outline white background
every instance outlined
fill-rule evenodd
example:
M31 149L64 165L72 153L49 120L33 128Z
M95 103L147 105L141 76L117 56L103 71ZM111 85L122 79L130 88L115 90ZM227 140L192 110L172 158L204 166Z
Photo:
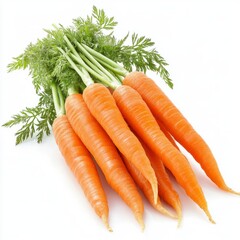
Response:
M50 28L52 23L71 24L71 19L91 13L92 5L103 8L109 16L114 16L119 23L115 34L121 37L129 31L138 33L149 37L156 42L156 47L170 65L168 69L174 82L174 90L170 90L159 77L152 75L160 85L209 144L215 155L227 183L233 188L240 191L240 176L239 172L240 162L239 150L240 120L239 95L240 37L239 31L240 17L240 1L227 0L203 1L166 1L132 1L128 0L114 1L85 1L77 0L59 1L1 0L0 11L0 125L6 122L11 116L27 106L34 106L37 101L27 71L8 74L6 67L13 57L21 53L28 44L45 35L42 28ZM85 198L82 191L64 162L52 137L46 138L40 146L33 139L16 147L14 133L17 129L7 129L0 127L0 240L93 239L185 239L238 239L239 233L240 197L220 191L208 180L193 159L188 155L206 196L212 215L217 225L210 224L203 212L177 187L183 203L183 222L179 229L175 221L157 214L145 201L145 232L141 231L131 212L116 194L104 183L109 200L110 214L110 224L114 231L109 233L97 217Z

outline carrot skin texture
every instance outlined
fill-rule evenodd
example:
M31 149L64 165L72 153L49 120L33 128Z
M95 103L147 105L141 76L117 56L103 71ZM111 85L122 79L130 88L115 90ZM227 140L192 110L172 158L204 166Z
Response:
M109 212L107 199L103 188L97 171L93 161L90 154L86 148L76 134L72 128L65 114L58 117L54 120L53 127L53 132L55 139L60 151L65 159L67 164L75 176L82 188L85 195L95 211L98 216L103 219L104 217L104 222L107 228L111 231L111 229L108 224L108 218Z
M161 202L160 197L158 197L157 202L155 205L153 192L150 184L142 174L137 170L135 166L131 163L123 156L122 157L122 158L126 166L132 177L136 183L136 185L140 188L151 205L158 211L163 214L172 218L176 218L176 216L168 211L168 210L164 208Z
M172 145L178 149L180 152L180 150L172 136L167 130L164 125L159 119L155 117L156 120L161 130L168 139L172 144Z
M113 96L119 108L125 119L130 126L146 144L151 150L161 158L165 166L172 172L175 177L177 181L184 189L189 197L201 207L205 212L209 218L210 222L212 219L208 211L207 203L205 197L194 173L188 161L184 155L173 146L160 129L154 117L149 109L147 105L143 100L138 92L131 87L122 85L114 91Z
M168 174L161 159L152 151L151 151L143 141L141 141L141 142L154 170L155 171L158 182L158 188L159 194L168 204L174 208L177 213L179 221L179 225L180 225L182 217L182 208L180 199L178 194L175 190L172 184ZM155 118L161 130L168 139L176 149L180 150L175 141L171 135L167 130L161 121L157 118Z
M83 97L89 109L92 114L97 120L105 130L121 153L125 156L127 160L131 162L144 176L150 183L154 193L154 198L157 202L157 180L154 171L151 166L150 162L145 153L145 152L136 136L132 133L118 108L113 97L107 88L101 84L96 83L89 86L85 89L83 93Z
M78 135L91 154L92 154L103 173L109 185L116 191L132 210L136 217L139 222L144 222L142 221L143 213L143 204L142 199L140 195L134 182L128 172L116 148L111 140L104 130L96 120L91 114L86 104L83 99L81 94L73 94L68 97L65 104L66 112L68 119L77 135Z
M148 78L144 73L138 72L133 72L128 74L124 80L122 84L130 86L136 90L142 97L156 118L159 118L170 133L196 160L199 163L206 174L218 187L226 191L235 192L227 186L221 174L216 161L209 147L199 134L198 134L187 120L167 96L163 92L152 79Z
M178 194L174 188L170 179L168 173L167 173L163 163L159 157L152 151L149 148L144 142L140 140L145 151L147 155L156 174L156 175L158 182L158 190L159 196L175 210L177 214L179 220L179 224L180 224L182 217L182 211L181 202Z

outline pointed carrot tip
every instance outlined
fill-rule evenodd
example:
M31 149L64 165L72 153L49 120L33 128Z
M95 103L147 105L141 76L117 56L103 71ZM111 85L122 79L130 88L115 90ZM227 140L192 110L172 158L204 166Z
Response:
M170 217L174 219L178 219L178 216L177 215L172 213L162 206L163 205L158 204L156 207L157 210L164 215Z
M179 228L181 224L182 220L182 211L180 203L178 204L177 205L175 208L178 218L178 223L177 227Z
M209 219L209 220L211 223L216 224L216 223L213 219L208 209L206 209L204 210Z
M142 231L144 231L145 227L145 226L142 215L141 213L137 213L136 212L135 217L138 222L140 226Z
M177 228L180 228L182 221L182 215L181 215L179 216L178 217L178 221Z
M240 192L237 192L230 188L226 188L228 189L225 191L238 195L240 195Z
M109 232L113 232L112 228L110 227L108 221L108 217L106 215L102 215L102 217L101 218L104 224L108 230Z
M178 209L176 210L177 214L178 222L177 227L178 229L181 225L182 221L182 213L181 209Z

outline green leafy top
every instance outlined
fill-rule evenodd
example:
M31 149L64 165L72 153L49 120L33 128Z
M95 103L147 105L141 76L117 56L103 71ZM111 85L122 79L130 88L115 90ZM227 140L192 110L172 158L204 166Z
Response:
M56 116L56 114L52 98L51 91L39 92L39 104L35 107L27 107L19 113L12 116L12 119L3 125L5 127L11 127L15 125L21 124L22 126L16 133L16 145L28 139L29 138L36 137L38 143L42 142L44 135L50 135L50 128Z
M167 64L163 58L154 47L154 42L147 38L134 33L131 36L128 34L118 41L113 34L114 28L117 24L113 17L107 17L104 11L98 9L94 6L92 10L92 15L85 18L80 17L73 20L73 25L68 27L60 25L53 25L53 29L49 30L45 30L47 36L42 39L38 39L35 44L30 43L22 54L12 60L14 61L8 65L8 70L12 71L20 69L27 69L29 70L36 93L39 97L39 104L35 107L30 107L13 116L11 120L2 126L10 127L19 124L23 125L16 133L17 138L16 143L18 144L30 137L37 136L38 143L42 141L44 134L49 135L51 126L56 115L54 108L52 91L51 90L52 83L59 85L63 94L63 98L66 98L70 88L81 89L85 87L79 75L73 68L59 49L67 54L71 54L71 50L64 39L64 35L70 40L76 50L78 42L86 45L116 62L121 63L126 70L130 71L134 70L145 71L150 70L159 74L168 85L172 88L173 84L165 67ZM125 44L129 39L131 44ZM75 61L75 64L80 64Z

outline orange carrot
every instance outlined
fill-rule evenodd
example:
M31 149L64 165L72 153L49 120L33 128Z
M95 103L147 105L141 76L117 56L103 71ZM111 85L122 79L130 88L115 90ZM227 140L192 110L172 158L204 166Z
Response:
M168 139L173 145L174 146L179 150L180 150L172 136L167 130L162 122L157 118L155 118L161 130Z
M156 202L158 193L157 180L154 171L151 166L150 162L145 153L139 141L135 135L131 131L123 118L121 113L118 108L113 97L107 88L101 84L96 83L89 86L85 89L83 93L83 97L89 109L92 114L97 120L105 130L121 153L125 156L127 160L131 162L150 183L154 194L155 204Z
M155 205L153 192L150 184L142 174L137 170L135 166L131 163L123 156L122 157L122 158L127 168L137 185L142 191L149 202L156 210L165 215L174 218L176 218L176 216L171 213L165 208L162 205L161 201L159 197L157 198L157 202Z
M173 146L160 129L154 117L146 104L141 97L139 93L132 88L131 87L123 85L114 90L113 96L119 108L125 119L130 126L147 145L151 150L155 152L159 158L161 158L164 164L173 174L178 182L184 189L189 197L197 203L205 212L209 218L209 220L213 222L210 214L208 210L207 203L205 199L204 195L195 175L188 161L184 155Z
M118 193L125 202L132 210L137 220L143 229L144 228L143 217L143 203L140 195L135 184L127 170L116 148L111 140L105 131L91 114L86 105L83 99L81 94L71 94L67 99L65 104L67 117L73 128L84 144L93 156L97 162L110 186Z
M110 232L111 230L108 224L108 217L109 211L108 206L107 199L98 175L97 171L90 154L86 148L78 137L75 133L70 124L65 114L58 117L54 120L53 127L53 131L56 141L61 152L72 172L73 172L82 188L85 195L97 214L103 221Z
M177 108L171 101L155 83L152 79L149 78L144 74L140 72L134 72L127 75L125 79L123 80L123 84L130 86L139 92L142 97L154 115L161 120L164 125L170 133L195 159L200 165L210 179L221 189L229 192L236 193L236 192L229 188L226 184L220 172L219 168L215 159L209 147L199 134L195 130Z
M180 199L178 194L175 190L173 186L171 181L162 161L159 157L159 156L154 153L144 142L140 140L145 151L148 157L155 172L158 182L158 193L161 198L167 203L174 208L177 214L179 222L179 226L182 218L182 209Z

